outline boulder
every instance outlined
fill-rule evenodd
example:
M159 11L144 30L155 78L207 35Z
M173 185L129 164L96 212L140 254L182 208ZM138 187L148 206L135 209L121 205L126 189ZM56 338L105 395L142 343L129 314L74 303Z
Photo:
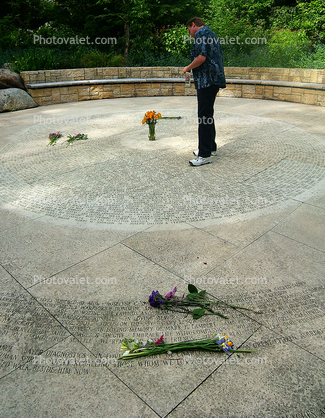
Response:
M23 90L16 88L9 88L0 90L0 112L26 109L36 107L38 106L36 102Z
M26 90L24 83L20 75L8 69L4 68L0 68L0 89L17 88L24 90Z

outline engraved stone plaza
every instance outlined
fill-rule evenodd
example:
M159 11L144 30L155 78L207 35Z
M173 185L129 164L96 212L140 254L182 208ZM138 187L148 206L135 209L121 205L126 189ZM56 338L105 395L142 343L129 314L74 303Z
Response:
M218 154L211 164L193 168L188 162L197 148L197 105L195 96L106 99L51 105L0 114L0 138L1 330L0 369L1 417L85 417L178 418L325 417L324 280L325 262L325 107L304 104L220 96L215 101ZM153 356L127 361L118 360L123 339L156 340L163 334L166 343L211 338L216 333L226 333L237 347L256 351L241 355L196 351ZM180 295L187 293L188 283L207 291L209 298L254 309L260 313L222 308L228 319L211 315L195 320L190 316L152 308L147 301L151 291L157 290L164 295L176 286ZM155 110L165 117L182 117L178 119L160 119L156 125L156 141L148 141L148 126L141 123L145 112ZM67 145L67 135L86 133L89 139ZM48 134L57 131L63 134L55 146L48 146Z

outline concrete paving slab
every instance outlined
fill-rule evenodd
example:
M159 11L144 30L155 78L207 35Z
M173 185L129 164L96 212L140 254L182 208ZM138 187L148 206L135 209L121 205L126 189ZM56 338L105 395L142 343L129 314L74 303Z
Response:
M182 277L189 274L201 275L221 264L237 251L236 247L231 243L213 236L205 231L192 227L189 227L176 230L167 231L160 229L152 231L149 229L144 232L135 235L124 241L125 245L168 270Z
M213 416L224 416L237 418L260 417L273 417L277 416L288 417L313 415L320 418L325 413L323 400L324 376L324 363L316 357L288 342L278 343L278 338L269 331L263 327L253 335L247 344L258 349L258 357L243 356L239 358L234 355L221 367L217 370L177 407L170 413L169 417L179 417L190 416L194 418ZM306 381L310 381L310 385L305 385Z
M215 106L218 152L211 165L191 168L188 163L197 147L196 97L141 97L61 104L0 115L0 181L1 297L1 392L6 400L1 412L4 417L119 416L121 410L131 417L261 417L324 416L324 249L323 230L325 183L324 108L292 103L218 97ZM239 346L257 349L257 353L234 358L233 364L226 357L193 352L123 363L117 360L124 337L157 338L164 333L166 342L210 337L214 332L224 332ZM214 299L262 310L264 314L223 308L229 319L207 316L197 321L182 315L156 310L148 305L148 297L154 289L166 293L176 286L184 294L190 281ZM33 355L42 355L48 360L59 357L63 357L100 359L100 366L87 367L33 364ZM182 116L182 120L160 120L156 126L157 141L148 141L148 128L140 124L145 112L153 109L167 116ZM80 132L88 134L88 140L66 147L65 136ZM60 130L64 136L55 147L47 147L49 133Z
M220 300L237 305L249 307L257 311L262 311L264 314L246 313L249 317L253 318L275 332L287 336L298 345L325 359L324 329L322 325L324 321L324 311L323 307L324 299L324 253L277 233L270 231L248 246L227 260L223 265L210 272L205 276L190 276L186 277L187 282L198 286L214 296ZM303 343L301 338L303 334Z
M221 239L235 245L239 250L249 245L261 237L266 233L271 230L300 206L302 204L294 200L288 201L284 204L275 205L264 210L259 210L246 215L247 216L236 216L230 217L226 220L222 219L217 219L213 221L198 221L190 223L194 226L216 236Z
M17 227L3 231L0 235L2 243L1 254L1 258L2 266L11 274L26 288L36 284L43 280L57 275L69 267L86 259L116 244L122 239L130 236L133 232L121 231L109 232L101 230L92 231L86 228L75 228L65 225L60 225L50 224L48 217L44 219L38 219L36 224L34 220L26 222L21 222Z
M32 361L20 369L8 375L0 381L0 386L4 401L2 402L1 413L3 417L19 416L24 417L40 416L53 418L70 416L101 417L114 415L119 416L123 404L123 412L129 416L158 417L156 413L141 399L109 371L106 366L101 364L98 358L87 351L77 340L71 338L55 346L41 354L34 357Z
M15 370L19 370L25 367L29 364L34 355L38 355L47 349L66 338L71 334L52 316L0 266L1 282L0 280L1 310L1 316L2 320L0 341L1 347L1 353L0 382L2 382L1 378L9 374Z
M303 242L307 245L320 251L325 252L325 209L316 207L312 206L314 205L303 204L292 213L284 220L273 229L273 231L277 232L293 239L299 242Z

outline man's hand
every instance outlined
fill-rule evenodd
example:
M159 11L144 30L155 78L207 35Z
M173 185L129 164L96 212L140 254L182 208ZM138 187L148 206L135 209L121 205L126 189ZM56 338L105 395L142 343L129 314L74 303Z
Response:
M183 73L190 72L194 68L196 68L205 62L206 58L206 57L202 55L198 55L192 62L191 64L187 66L183 69Z

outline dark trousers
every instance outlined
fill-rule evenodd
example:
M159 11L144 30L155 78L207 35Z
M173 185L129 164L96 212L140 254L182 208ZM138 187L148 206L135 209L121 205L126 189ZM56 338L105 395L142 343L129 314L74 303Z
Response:
M216 96L219 90L219 87L215 85L211 85L211 86L197 90L198 112L198 144L199 156L205 158L210 157L212 151L217 151L217 146L215 141L216 133L214 121L214 104Z

